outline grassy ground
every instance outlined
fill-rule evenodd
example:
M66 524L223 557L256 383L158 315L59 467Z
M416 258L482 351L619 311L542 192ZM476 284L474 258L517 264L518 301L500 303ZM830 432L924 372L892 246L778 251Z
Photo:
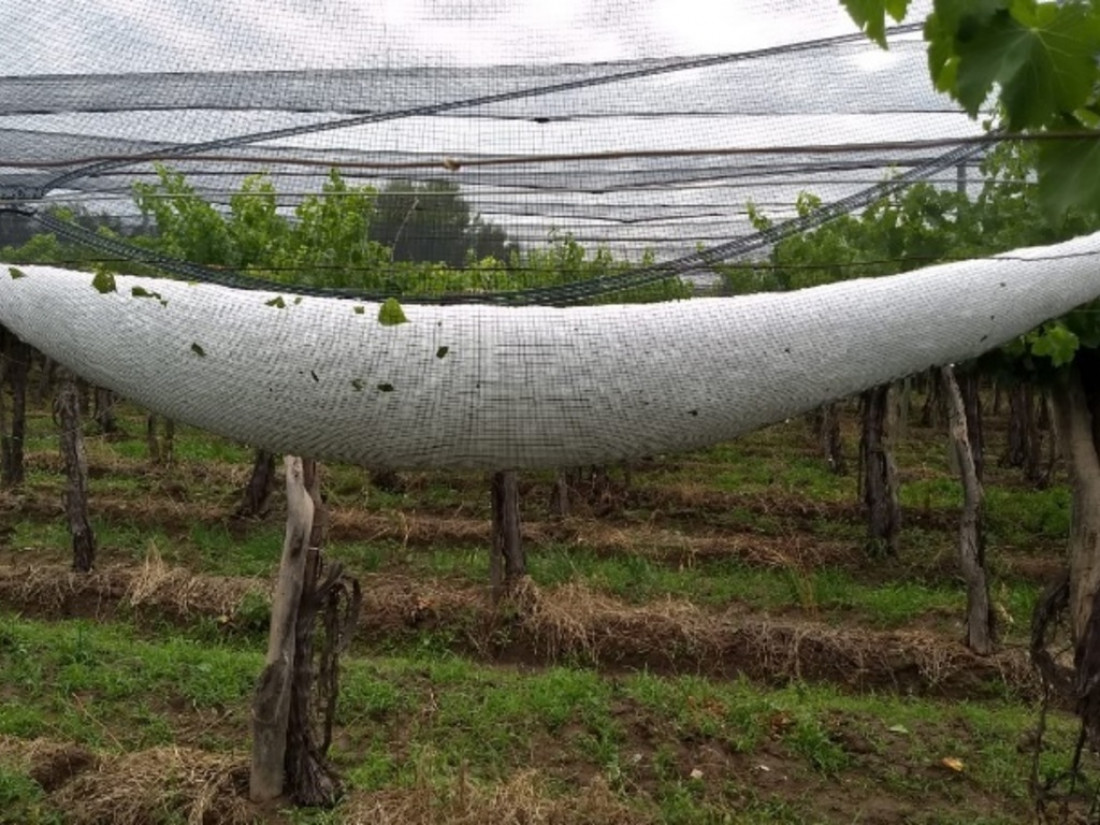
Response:
M521 600L498 612L487 604L488 495L484 477L464 473L404 475L402 492L379 492L358 467L326 467L325 489L333 518L328 550L364 582L365 605L342 685L333 757L350 790L336 811L256 811L240 796L247 773L250 692L262 662L268 590L283 538L280 513L246 524L229 519L251 464L249 450L180 427L173 466L153 467L146 458L141 418L127 410L121 426L134 437L89 437L94 524L100 544L99 572L89 578L67 574L68 541L59 505L62 483L53 425L43 409L32 416L26 485L0 499L0 822L23 822L582 822L1001 823L1030 821L1029 781L1063 771L1076 731L1068 714L1052 713L1045 748L1035 765L1029 739L1038 721L1034 680L1022 650L1037 595L1058 567L1069 522L1069 494L1061 477L1040 491L995 459L1003 447L1003 422L992 420L988 466L988 542L1004 650L981 660L960 646L965 599L953 555L960 496L942 432L910 423L898 446L905 528L898 558L870 559L864 551L855 477L829 473L804 422L795 420L711 450L642 464L575 505L568 519L551 517L549 476L524 477L524 530L532 581ZM852 453L854 415L848 410L846 440Z

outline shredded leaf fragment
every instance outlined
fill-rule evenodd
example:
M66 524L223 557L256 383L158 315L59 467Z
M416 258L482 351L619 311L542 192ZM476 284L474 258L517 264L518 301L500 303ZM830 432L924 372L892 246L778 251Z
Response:
M396 299L391 297L389 298L380 306L378 319L381 324L385 326L393 326L409 322L400 304Z
M163 306L167 306L168 302L158 292L147 290L140 286L134 286L131 291L132 297L139 298L149 298L156 299Z
M92 287L102 294L105 294L117 291L115 276L111 273L104 270L98 270L94 276L92 282Z

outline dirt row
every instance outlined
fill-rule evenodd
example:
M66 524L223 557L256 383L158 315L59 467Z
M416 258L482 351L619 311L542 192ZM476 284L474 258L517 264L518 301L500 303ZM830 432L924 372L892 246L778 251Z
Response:
M633 521L571 517L553 520L525 520L522 525L523 541L530 547L564 544L581 548L599 557L638 557L674 568L689 568L715 561L736 561L755 567L808 571L828 566L867 573L866 557L855 542L823 539L807 533L775 535L753 530L705 527L684 532L680 525L661 524L659 520ZM490 524L486 517L418 510L408 513L333 506L330 510L330 539L339 542L390 542L405 548L490 546ZM224 525L242 538L264 522L229 519L225 510L215 505L150 496L140 499L100 493L91 502L95 514L106 520L187 537L196 524ZM56 520L63 518L61 505L50 497L0 495L0 549L3 545L3 525L18 519ZM1001 574L1045 584L1062 570L1059 557L1001 552L996 558ZM920 572L925 578L957 581L959 568L953 555L945 554L925 560ZM876 576L884 581L897 573L886 559L876 562ZM905 567L904 574L912 575L912 567Z
M708 611L678 599L633 606L575 583L546 590L525 579L505 603L493 607L485 589L443 580L377 573L360 576L365 597L356 636L361 651L389 649L434 633L456 651L486 662L540 666L566 663L605 669L697 674L720 678L747 677L771 684L799 680L826 681L853 690L875 690L973 699L1001 695L1007 690L1026 697L1035 697L1038 687L1024 650L1011 647L989 657L978 657L959 642L927 630L877 631L859 627L838 627L799 618L777 618L741 610ZM88 575L75 574L60 565L0 566L0 607L48 619L66 616L108 618L121 614L166 616L185 623L199 616L216 617L227 632L263 633L266 618L254 609L268 598L270 583L258 579L202 576L152 559L139 567L110 566Z

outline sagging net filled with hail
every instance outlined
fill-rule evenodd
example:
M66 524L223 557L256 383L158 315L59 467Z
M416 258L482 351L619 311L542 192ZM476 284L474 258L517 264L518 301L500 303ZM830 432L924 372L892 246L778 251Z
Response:
M701 447L933 365L971 359L1100 294L1096 238L1085 236L1042 248L1015 249L987 224L961 239L961 211L1028 185L1016 147L931 88L918 23L892 28L887 52L866 40L837 3L703 2L241 3L136 4L103 0L14 0L0 12L0 324L90 382L180 421L269 450L390 468L574 466Z

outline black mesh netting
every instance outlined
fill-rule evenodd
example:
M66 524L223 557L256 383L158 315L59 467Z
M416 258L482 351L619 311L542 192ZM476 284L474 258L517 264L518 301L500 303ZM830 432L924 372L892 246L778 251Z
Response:
M421 272L382 277L376 260L370 277L325 278L273 266L233 266L233 261L166 261L164 252L138 251L124 236L150 226L135 204L134 183L155 181L158 162L181 174L200 197L225 209L250 175L266 175L286 216L309 195L320 192L333 167L350 186L371 186L392 209L370 231L399 260L441 260L460 269L472 255L510 257L514 276L463 294L462 300L567 304L678 276L700 286L715 283L712 265L758 253L776 238L865 206L893 187L919 178L954 187L983 151L980 144L957 146L953 139L981 135L980 129L930 87L917 26L898 27L887 55L858 34L837 4L755 2L733 13L718 8L672 9L662 4L588 3L551 12L515 4L372 5L324 4L269 9L189 3L186 11L107 4L7 4L0 72L0 195L9 197L4 245L43 228L96 250L103 259L158 259L163 269L188 277L255 287L274 280L290 291L344 290L366 298L400 294L407 300L438 300L457 290L444 283L420 289ZM616 261L614 272L549 286L524 275L523 251L559 244L565 236L591 255L600 249ZM836 206L785 226L802 191ZM122 237L104 238L91 220L76 221L63 207L122 221ZM750 201L778 224L762 235L745 218ZM468 222L452 220L457 197ZM471 240L473 221L481 228L481 243Z

